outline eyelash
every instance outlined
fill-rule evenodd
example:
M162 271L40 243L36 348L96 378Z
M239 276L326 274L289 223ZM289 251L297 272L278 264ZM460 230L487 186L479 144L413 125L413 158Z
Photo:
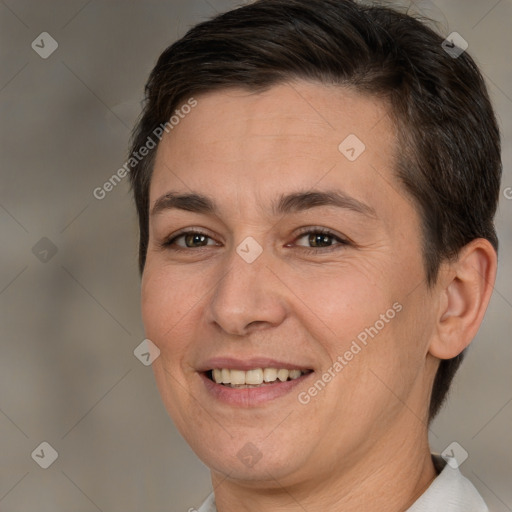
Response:
M332 238L339 243L338 244L319 248L298 246L301 250L307 254L327 253L351 244L348 240L340 237L331 231L325 228L306 228L298 234L294 242L302 238L306 235L311 234L324 235ZM205 233L199 230L189 229L190 230L179 232L166 240L160 245L164 248L179 252L180 251L185 251L201 249L205 246L195 248L191 247L183 248L174 245L177 240L182 237L191 234L204 235L209 239L213 239Z

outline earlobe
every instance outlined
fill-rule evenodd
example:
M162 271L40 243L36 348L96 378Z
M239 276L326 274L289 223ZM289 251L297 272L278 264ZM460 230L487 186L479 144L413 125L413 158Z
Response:
M455 261L447 262L444 274L444 279L440 279L440 294L436 333L429 347L430 354L440 359L450 359L461 353L470 343L478 331L491 297L496 276L497 264L497 256L495 250L488 240L482 239L475 239L464 247Z

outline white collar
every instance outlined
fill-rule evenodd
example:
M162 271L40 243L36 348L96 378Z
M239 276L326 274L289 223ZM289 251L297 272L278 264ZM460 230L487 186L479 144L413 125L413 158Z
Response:
M436 468L442 469L437 477L426 490L418 499L406 512L434 512L440 510L444 512L488 512L488 508L479 493L470 481L464 477L458 468L454 468L449 464L439 455L432 456Z

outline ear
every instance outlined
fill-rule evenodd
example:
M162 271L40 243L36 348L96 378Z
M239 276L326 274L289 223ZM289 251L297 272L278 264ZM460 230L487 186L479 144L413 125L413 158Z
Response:
M488 240L479 238L472 241L461 250L456 260L444 264L439 276L438 282L435 286L439 294L439 309L437 318L436 335L432 339L429 349L430 354L439 359L450 359L461 353L470 343L478 331L491 297L496 276L497 266L497 256L495 250Z

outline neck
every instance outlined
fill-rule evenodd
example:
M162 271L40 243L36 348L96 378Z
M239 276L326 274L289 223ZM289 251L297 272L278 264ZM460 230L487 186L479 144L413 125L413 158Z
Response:
M290 512L320 512L328 509L334 512L353 512L363 510L379 510L379 512L394 512L407 510L428 487L437 475L430 454L426 430L419 439L417 430L414 434L403 436L392 444L388 439L381 440L380 446L373 446L365 457L360 457L357 463L318 477L310 476L306 479L297 479L294 484L284 485L271 477L271 470L267 482L247 484L212 471L212 480L218 512L258 512L269 510L276 510Z

